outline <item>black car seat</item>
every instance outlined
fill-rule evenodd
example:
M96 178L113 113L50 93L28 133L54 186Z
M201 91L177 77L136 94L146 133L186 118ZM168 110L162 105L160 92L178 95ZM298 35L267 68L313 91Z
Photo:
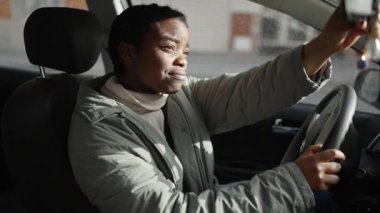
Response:
M74 107L80 78L78 74L85 72L93 66L98 58L103 43L101 27L95 15L87 11L67 8L42 8L33 12L26 22L24 30L24 37L27 56L32 64L40 66L41 77L30 80L18 87L8 99L3 111L2 122L2 132L4 153L15 189L25 209L30 213L81 212L99 212L97 208L91 205L87 199L82 193L73 176L67 154L67 135L72 112ZM46 76L44 72L44 67L55 69L63 72Z

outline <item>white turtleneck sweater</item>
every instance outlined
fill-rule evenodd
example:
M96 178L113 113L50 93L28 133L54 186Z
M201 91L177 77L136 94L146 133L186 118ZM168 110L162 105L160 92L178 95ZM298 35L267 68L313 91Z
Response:
M129 90L124 88L119 82L116 76L113 76L109 78L101 89L101 93L106 96L111 98L125 105L130 108L138 114L145 120L149 123L165 138L164 129L164 117L163 113L161 109L165 104L168 96L167 94L151 94L141 93Z

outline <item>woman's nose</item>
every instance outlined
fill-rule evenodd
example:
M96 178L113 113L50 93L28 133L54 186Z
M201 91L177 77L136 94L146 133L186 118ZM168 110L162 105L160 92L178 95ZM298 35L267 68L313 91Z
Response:
M182 67L186 67L188 62L187 61L187 55L183 54L181 54L176 58L175 62L174 60L175 65Z

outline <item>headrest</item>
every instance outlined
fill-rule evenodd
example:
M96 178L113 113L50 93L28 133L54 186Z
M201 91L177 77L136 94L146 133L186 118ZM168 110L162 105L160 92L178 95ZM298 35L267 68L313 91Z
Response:
M97 18L93 13L83 10L68 8L40 8L33 12L29 17L26 22L24 30L24 38L26 51L29 61L33 64L55 69L69 73L78 74L86 71L94 65L98 58L101 48L103 37L100 23Z

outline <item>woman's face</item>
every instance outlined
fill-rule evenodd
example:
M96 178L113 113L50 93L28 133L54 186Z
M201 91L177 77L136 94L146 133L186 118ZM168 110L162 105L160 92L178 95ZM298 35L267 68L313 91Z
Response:
M181 87L186 78L187 58L189 51L189 32L187 27L179 18L173 18L158 22L156 27L145 35L138 49L134 48L134 52L128 60L124 60L125 66L126 64L125 74L120 81L125 88L139 92L148 93L163 93L172 94L177 92ZM121 58L123 58L122 53L121 54Z

